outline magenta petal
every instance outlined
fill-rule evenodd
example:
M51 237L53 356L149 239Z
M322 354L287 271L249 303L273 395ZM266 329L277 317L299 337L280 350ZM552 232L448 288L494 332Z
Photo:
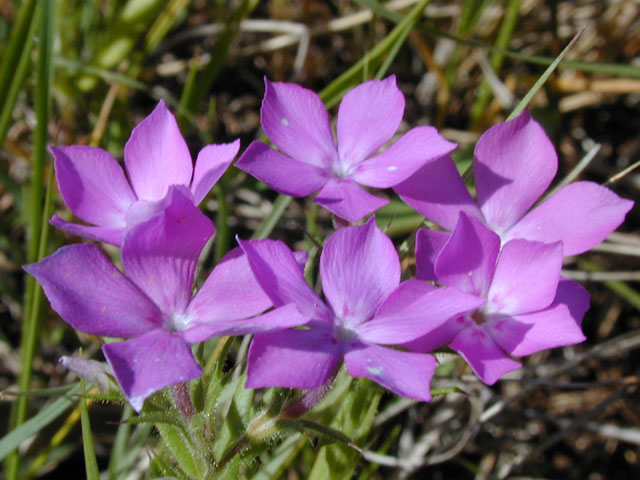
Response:
M251 344L248 355L247 377L246 388L259 388L275 386L289 388L310 389L320 387L328 382L337 366L340 359L340 347L333 339L328 330L319 329L291 330L256 335Z
M394 187L394 191L409 205L428 219L449 230L453 230L457 224L459 213L464 212L471 217L482 219L482 214L471 197L451 157L446 155L442 157L427 163L408 179Z
M283 242L266 239L264 240L238 241L241 247L245 253L257 281L276 307L292 303L298 306L299 310L309 318L329 321L332 317L331 312L305 281L303 274L295 257L289 248Z
M558 284L558 288L556 294L553 304L565 304L569 310L571 315L575 320L578 325L581 325L583 316L590 307L590 295L586 289L581 285L573 281L563 278L561 278Z
M262 312L272 305L270 298L266 295L255 278L248 261L247 257L240 248L235 248L225 255L215 267L205 282L190 302L187 311L187 316L197 322L209 322L221 320L229 320L244 319Z
M342 180L332 178L326 184L315 198L315 202L325 208L339 217L351 222L359 221L367 215L375 211L388 203L388 200L376 196L371 194L354 182L350 180Z
M85 243L60 248L53 254L36 263L23 266L25 270L36 278L41 285L54 310L68 323L74 328L93 335L126 338L141 335L161 325L161 313L151 300L123 275L117 269L98 247L92 244Z
M129 206L137 199L126 179L123 171L116 159L107 152L99 148L84 146L54 147L49 148L53 155L57 182L59 190L66 206L79 218L91 224L114 229L124 228L125 224L124 215Z
M500 246L500 240L498 236L477 220L469 217L461 212L458 224L437 258L434 270L439 282L444 285L457 288L465 292L472 293L478 296L484 296L488 289L493 275Z
M533 119L527 110L514 119L494 126L483 134L477 143L474 154L474 172L478 202L487 222L496 232L501 233L513 226L547 189L557 170L557 156L553 145L540 125Z
M190 347L183 339L162 329L157 329L146 334L127 341L107 344L103 346L103 352L114 373L120 387L134 409L139 412L142 408L145 398L167 386L188 381L198 377L202 374L202 370L193 357Z
M236 139L233 143L215 144L208 145L201 149L197 156L191 188L192 193L194 197L194 202L197 206L204 199L214 185L223 175L237 154L240 147L240 141Z
M60 230L70 234L76 236L100 242L112 244L119 247L122 243L126 230L127 229L115 229L102 227L82 225L68 222L55 215L49 221L51 225Z
M397 88L395 76L391 76L384 80L375 80L364 82L347 93L341 101L338 113L337 126L338 150L341 163L347 166L353 166L372 155L390 139L398 128L404 113L405 102L402 92Z
M359 324L369 319L388 295L400 284L400 264L393 242L375 225L375 219L371 218L365 225L342 228L332 235L326 242L320 260L320 271L324 295L334 312L344 324L351 326Z
M449 232L436 231L422 228L417 231L415 253L416 265L416 277L421 280L430 281L437 281L437 277L434 270L436 260L438 255L446 243L450 236Z
M171 187L167 195L168 205L162 213L145 222L138 224L127 233L122 246L122 263L127 274L166 314L183 313L190 300L195 270L200 252L215 230L212 223L192 202L190 192L184 187Z
M164 101L161 100L151 114L147 117L134 128L124 148L124 160L129 178L139 199L148 200L160 200L165 196L170 185L180 185L189 186L193 170L191 155L178 127L176 120L172 113L168 110Z
M321 168L297 160L286 156L274 150L267 145L259 141L255 141L250 144L236 164L236 167L248 173L267 184L271 188L276 191L297 197L304 197L322 188L326 183L328 178Z
M265 77L265 95L262 103L261 114L261 122L266 135L280 150L296 160L320 168L325 168L329 167L337 155L326 109L316 93L294 84L279 82L270 82Z
M408 353L374 345L359 344L347 351L344 356L348 372L352 377L365 377L370 379L398 395L424 401L431 401L430 383L436 368L436 362L433 356L426 354Z
M301 314L295 305L289 304L271 311L265 314L256 317L245 319L205 321L197 320L182 333L182 337L189 343L196 343L207 339L214 336L237 336L249 334L257 334L281 330L305 324L309 321L308 317Z
M434 127L422 126L410 130L385 151L375 157L365 160L358 164L350 178L359 183L367 186L381 188L389 188L407 179L425 164L451 152L457 145L449 142L440 136Z
M358 337L368 343L395 345L409 342L424 336L436 329L452 318L476 309L484 303L484 299L471 295L466 294L456 289L425 289L422 293L415 291L412 299L401 288L409 282L405 282L401 287L391 294L381 306L373 319L358 327ZM402 303L396 300L396 296L403 299ZM417 291L415 284L412 289Z
M459 353L471 367L481 381L488 385L492 385L505 374L522 367L520 363L511 359L499 348L491 337L481 328L472 325L464 329L458 334L450 345L450 347Z
M552 302L556 294L562 263L562 243L546 244L524 240L513 240L504 245L498 259L496 269L491 286L487 295L488 300L486 310L491 313L514 314L528 313L547 308Z
M425 335L416 339L402 344L405 347L413 351L427 353L450 343L471 320L467 320L463 315L455 318L450 319L431 331Z
M563 188L525 216L506 233L506 239L520 238L550 243L563 241L563 255L573 255L585 252L602 241L623 222L626 214L633 207L633 202L619 197L609 189L591 182L576 182Z

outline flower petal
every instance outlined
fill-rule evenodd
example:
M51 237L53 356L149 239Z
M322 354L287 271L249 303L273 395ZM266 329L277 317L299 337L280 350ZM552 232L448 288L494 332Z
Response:
M499 348L491 337L482 329L474 325L462 330L454 339L449 346L459 353L471 367L481 381L488 385L492 385L505 374L511 371L521 368L522 365L518 362L511 359Z
M62 356L59 361L63 366L77 374L80 378L84 379L100 389L104 392L108 392L112 390L117 392L118 388L112 378L113 372L109 365L106 363L84 358L67 356Z
M359 221L367 215L375 211L388 203L388 200L371 194L351 180L342 180L332 178L326 184L315 198L315 202L325 208L339 217L351 222Z
M191 188L192 193L194 197L194 202L197 206L204 199L214 185L222 176L233 161L237 154L240 147L239 139L231 143L221 144L214 144L208 145L201 149L197 156Z
M462 316L450 319L431 331L427 334L419 338L402 344L405 347L413 351L427 353L448 344L471 322Z
M483 134L477 143L474 154L474 173L478 202L488 224L498 233L502 233L516 223L543 193L547 189L557 170L557 155L551 142L540 125L531 116L526 110L514 119L494 126Z
M290 249L283 242L266 239L264 240L238 241L246 256L257 281L276 307L292 303L298 306L301 313L311 319L330 321L333 315L325 305L306 282L298 263Z
M112 244L119 247L122 243L127 229L116 229L78 224L68 222L55 215L49 221L51 225L60 230L72 235L100 242Z
M610 190L594 183L582 181L567 185L543 203L532 210L506 233L504 240L519 238L550 243L562 240L564 255L575 255L587 251L602 241L623 222L626 214L633 207L633 202L619 197Z
M182 333L182 337L189 343L196 343L207 339L214 336L237 336L249 334L257 334L281 330L288 328L302 325L308 322L309 318L301 314L295 305L289 304L262 315L247 319L219 320L207 322L196 321L186 330Z
M497 343L506 351L512 355L519 356L529 355L542 350L580 343L586 339L581 329L581 325L584 314L589 307L589 294L582 286L569 280L562 279L559 284L555 300L549 308L538 312L510 317L498 316L489 319L486 326L488 331Z
M157 329L146 334L127 341L107 344L103 346L103 352L123 392L134 409L139 412L142 408L145 398L167 386L188 381L201 375L202 370L193 357L190 347L183 339L162 329Z
M272 302L257 281L249 264L247 257L240 248L235 248L225 255L215 267L205 282L190 302L187 311L187 316L195 322L204 323L219 321L230 321L247 318L262 312L271 306Z
M458 224L438 256L435 265L435 272L439 282L444 285L457 288L465 292L472 293L478 296L484 296L489 288L496 264L496 260L500 247L500 240L498 236L477 220L461 212Z
M522 240L512 240L503 247L497 262L496 269L487 297L486 311L491 313L514 314L520 314L533 312L547 308L552 302L556 294L562 263L562 243L547 244Z
M286 156L274 150L262 142L254 140L241 156L235 166L267 184L271 188L276 191L297 197L303 197L313 193L324 186L328 178L321 168Z
M147 117L134 128L124 148L124 162L132 185L139 199L146 200L160 200L165 196L170 185L180 185L189 186L193 171L191 155L178 127L175 117L167 108L164 100L160 100L158 104L151 114Z
M374 318L357 328L358 337L368 343L394 345L405 343L427 335L433 330L438 328L453 317L472 311L484 303L484 299L464 293L456 289L446 288L439 289L423 288L421 293L415 284L410 287L412 295L407 295L405 285L412 281L407 281L392 293L379 308ZM429 285L423 282L414 281L419 284Z
M290 330L256 335L251 344L248 355L247 377L246 388L260 388L274 386L288 388L310 389L320 387L328 382L337 366L340 359L340 347L333 339L328 330L313 328L309 330Z
M361 344L345 353L345 361L349 375L356 377L365 377L370 379L398 395L423 401L431 401L430 383L436 368L436 362L433 355L404 352L374 345Z
M373 80L362 83L347 93L342 100L339 107L337 123L338 151L341 164L348 166L353 166L372 155L378 150L391 138L398 128L403 117L405 104L404 96L397 86L393 75L384 80Z
M320 271L324 294L336 315L345 326L355 326L371 318L377 309L386 298L399 285L401 273L399 259L392 241L376 226L375 219L371 218L365 225L342 228L335 233L326 241L320 260Z
M296 160L320 168L329 167L337 156L327 112L317 93L294 84L279 82L270 82L265 77L265 94L261 109L261 123L267 136L280 150Z
M439 135L434 127L426 126L420 126L410 130L385 151L374 157L363 161L355 167L354 173L349 177L354 181L367 186L381 188L389 188L407 179L425 164L451 152L457 145L446 140Z
M124 228L125 224L124 215L129 206L137 199L126 179L123 171L116 159L107 152L99 148L85 146L51 147L50 149L54 158L55 172L59 190L65 204L78 218L95 225L115 229Z
M127 233L122 246L122 262L126 273L166 314L183 313L190 300L195 270L200 252L215 230L212 223L192 202L190 192L184 187L171 186L167 195L167 207L162 213L145 222L138 224Z
M409 205L428 219L449 230L453 230L457 224L459 213L464 212L471 217L482 219L482 214L470 195L451 157L446 155L428 163L403 182L393 187L395 192Z
M54 310L75 329L94 335L126 338L140 335L161 326L161 313L149 298L117 269L98 247L92 244L85 243L62 247L51 255L36 263L23 266L24 270L34 276L42 286Z
M437 281L437 277L434 270L436 259L442 249L450 237L450 232L436 231L422 228L418 230L416 237L415 255L416 265L416 277L421 280L430 281Z

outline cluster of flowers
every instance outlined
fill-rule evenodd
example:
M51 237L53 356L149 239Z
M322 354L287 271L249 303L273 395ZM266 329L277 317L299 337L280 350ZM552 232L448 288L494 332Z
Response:
M51 224L69 233L121 247L122 274L96 245L88 243L66 246L41 261L24 268L39 280L54 310L73 327L90 334L127 340L106 343L102 349L115 377L134 409L141 410L145 397L165 387L198 377L202 372L189 346L218 335L254 335L248 354L248 388L273 386L312 389L327 384L343 361L352 377L367 377L399 395L428 401L436 361L428 352L447 345L463 357L482 381L491 385L507 372L522 366L513 358L584 340L580 322L589 305L589 294L579 285L560 276L563 256L582 253L601 241L620 224L633 203L590 181L571 184L534 207L556 174L556 151L538 123L526 111L514 120L491 127L478 141L474 157L476 205L448 154L456 147L427 126L413 128L387 149L377 154L399 127L404 111L404 99L392 77L382 81L369 81L348 92L339 106L335 144L327 112L317 94L296 85L267 82L261 113L262 127L279 152L256 140L235 165L282 193L300 197L319 191L314 200L347 222L357 222L387 203L361 187L393 188L404 201L445 230L418 230L416 241L417 278L400 282L401 266L394 245L371 218L362 225L340 228L326 242L319 262L324 302L304 280L305 252L292 252L282 241L265 240L242 241L218 263L197 293L191 295L198 258L216 229L197 206L238 154L239 142L204 147L194 165L174 118L163 102L134 129L123 151L127 177L115 159L103 150L86 146L52 147L59 190L68 209L90 225L73 224L53 216Z

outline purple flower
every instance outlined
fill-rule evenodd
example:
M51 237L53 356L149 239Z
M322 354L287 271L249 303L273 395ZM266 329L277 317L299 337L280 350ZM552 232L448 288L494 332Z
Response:
M521 367L520 363L509 358L528 355L541 350L582 342L585 338L581 330L582 318L589 306L589 294L578 284L560 277L563 253L561 241L550 244L519 239L508 240L501 249L499 236L476 219L461 213L456 227L447 240L430 269L439 283L477 297L483 304L473 311L449 320L418 339L404 344L416 352L430 351L446 344L463 356L484 383L493 384L505 373ZM417 245L416 256L422 266L429 261L422 257L433 255L431 251L425 252Z
M456 145L443 139L433 127L423 126L412 129L384 152L373 156L393 135L399 127L404 111L404 97L396 85L395 76L382 81L368 81L348 92L341 101L337 122L337 148L334 141L328 115L320 98L313 92L294 84L265 81L265 95L261 110L261 122L266 134L282 153L277 152L258 140L252 143L235 165L264 182L276 191L297 197L303 197L320 190L314 201L339 217L354 222L389 202L369 193L359 185L378 188L388 188L404 180L426 163L452 151Z
M243 335L299 325L306 322L292 305L249 319L272 305L256 282L246 259L239 248L228 253L215 268L199 291L192 297L192 289L199 253L215 231L211 221L194 205L189 191L184 186L171 186L168 191L161 213L129 230L122 244L122 263L126 275L120 272L95 245L86 243L63 247L49 257L23 268L39 280L54 310L74 328L93 335L130 339L104 345L103 352L125 394L134 408L140 410L146 397L166 386L187 381L199 376L202 370L194 359L189 345L216 335Z
M317 388L327 383L343 358L350 376L369 378L397 394L426 401L430 399L429 383L437 364L431 355L411 353L383 347L413 340L455 315L474 309L484 301L452 289L439 289L425 282L410 280L400 284L400 263L392 242L376 226L372 217L365 225L348 227L339 230L326 242L320 261L320 271L326 303L321 300L307 284L292 252L281 242L269 240L240 242L257 280L276 307L294 304L309 322L306 329L290 330L256 335L249 349L247 386L251 388L274 386L307 389Z
M157 213L157 207L171 185L191 186L192 203L199 204L234 159L239 149L239 141L227 144L207 145L199 152L194 170L190 153L174 118L162 99L151 114L134 128L124 148L124 161L129 181L115 158L100 148L82 146L50 147L54 160L57 183L65 204L76 216L92 225L69 223L56 216L52 217L51 224L64 231L75 235L120 246L127 229Z
M574 255L588 250L603 240L622 223L633 202L619 197L608 189L591 182L581 181L566 186L537 206L530 209L545 191L556 174L557 156L554 147L539 124L525 111L513 120L495 125L483 134L477 143L474 154L474 172L478 206L471 198L450 157L445 156L426 165L413 176L394 188L401 198L424 216L449 230L455 228L460 211L480 220L500 237L502 244L518 238L547 243L562 241L564 255ZM436 245L442 245L447 236L440 232L422 233L423 240L428 240L437 253Z

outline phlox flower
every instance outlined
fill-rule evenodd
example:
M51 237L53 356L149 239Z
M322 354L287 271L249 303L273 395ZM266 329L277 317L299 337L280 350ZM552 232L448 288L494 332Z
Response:
M187 381L199 376L202 371L192 354L190 344L215 336L255 333L299 325L306 322L292 305L254 317L271 306L271 302L254 279L246 258L238 248L228 253L214 269L198 292L192 298L192 289L199 253L214 232L213 224L193 203L190 192L184 186L171 186L159 214L129 230L122 243L122 262L124 275L113 265L97 246L87 243L66 246L39 262L25 266L25 270L39 281L54 310L75 329L94 335L128 339L124 341L105 344L102 349L119 385L133 407L139 411L146 397L166 386Z
M382 80L367 81L348 92L340 103L337 120L337 147L334 140L327 112L318 94L294 84L265 81L265 93L261 110L261 124L267 136L280 151L274 150L261 141L253 141L235 165L263 182L276 191L297 197L303 197L320 190L314 201L339 217L351 222L357 221L386 204L387 200L368 193L361 185L378 188L388 188L404 180L426 163L452 151L456 145L443 139L433 127L422 126L411 129L390 147L378 155L374 154L394 135L403 117L405 102L402 94L396 85L395 76Z
M427 218L449 230L455 228L460 211L478 219L500 236L502 244L518 238L547 243L562 241L564 255L573 255L585 252L603 240L622 223L633 202L619 197L609 189L588 181L579 181L565 186L536 207L531 208L547 189L556 173L558 161L554 147L542 128L531 116L527 110L514 119L493 126L480 137L475 148L473 161L477 204L472 199L450 157L446 156L429 163L404 182L393 187L402 199ZM428 243L435 256L448 237L447 233L423 230L416 241Z
M154 111L134 128L124 148L124 162L128 180L116 159L109 153L99 148L87 146L74 146L50 147L53 157L58 188L65 204L75 215L91 225L69 223L56 216L52 217L51 224L64 231L78 236L120 246L127 229L157 213L158 207L171 185L182 185L190 188L193 204L199 204L234 159L239 149L239 140L228 144L207 145L199 152L194 169L190 152L180 132L175 118L167 108L164 101L160 100Z
M452 317L476 308L483 301L454 289L439 289L425 282L413 280L400 283L400 264L393 243L377 228L372 217L365 225L342 228L327 240L320 259L320 274L326 302L322 301L307 284L293 254L282 242L270 240L240 242L257 280L276 307L293 304L308 321L305 329L292 329L256 335L248 351L247 386L253 388L272 386L307 389L317 388L326 384L344 359L349 374L355 377L366 377L399 395L426 401L430 400L429 383L437 364L431 355L407 352L384 347L415 339Z
M420 338L404 345L417 352L429 351L447 344L464 358L484 383L493 384L506 373L522 366L509 356L521 357L546 349L582 342L585 338L581 330L582 318L589 306L589 294L577 283L560 277L563 253L561 241L549 244L520 239L509 240L500 248L501 238L476 219L461 212L457 225L436 258L435 263L430 269L439 283L453 289L458 289L483 301L477 309L449 320ZM431 253L416 246L416 258L420 260L419 266L426 264Z

